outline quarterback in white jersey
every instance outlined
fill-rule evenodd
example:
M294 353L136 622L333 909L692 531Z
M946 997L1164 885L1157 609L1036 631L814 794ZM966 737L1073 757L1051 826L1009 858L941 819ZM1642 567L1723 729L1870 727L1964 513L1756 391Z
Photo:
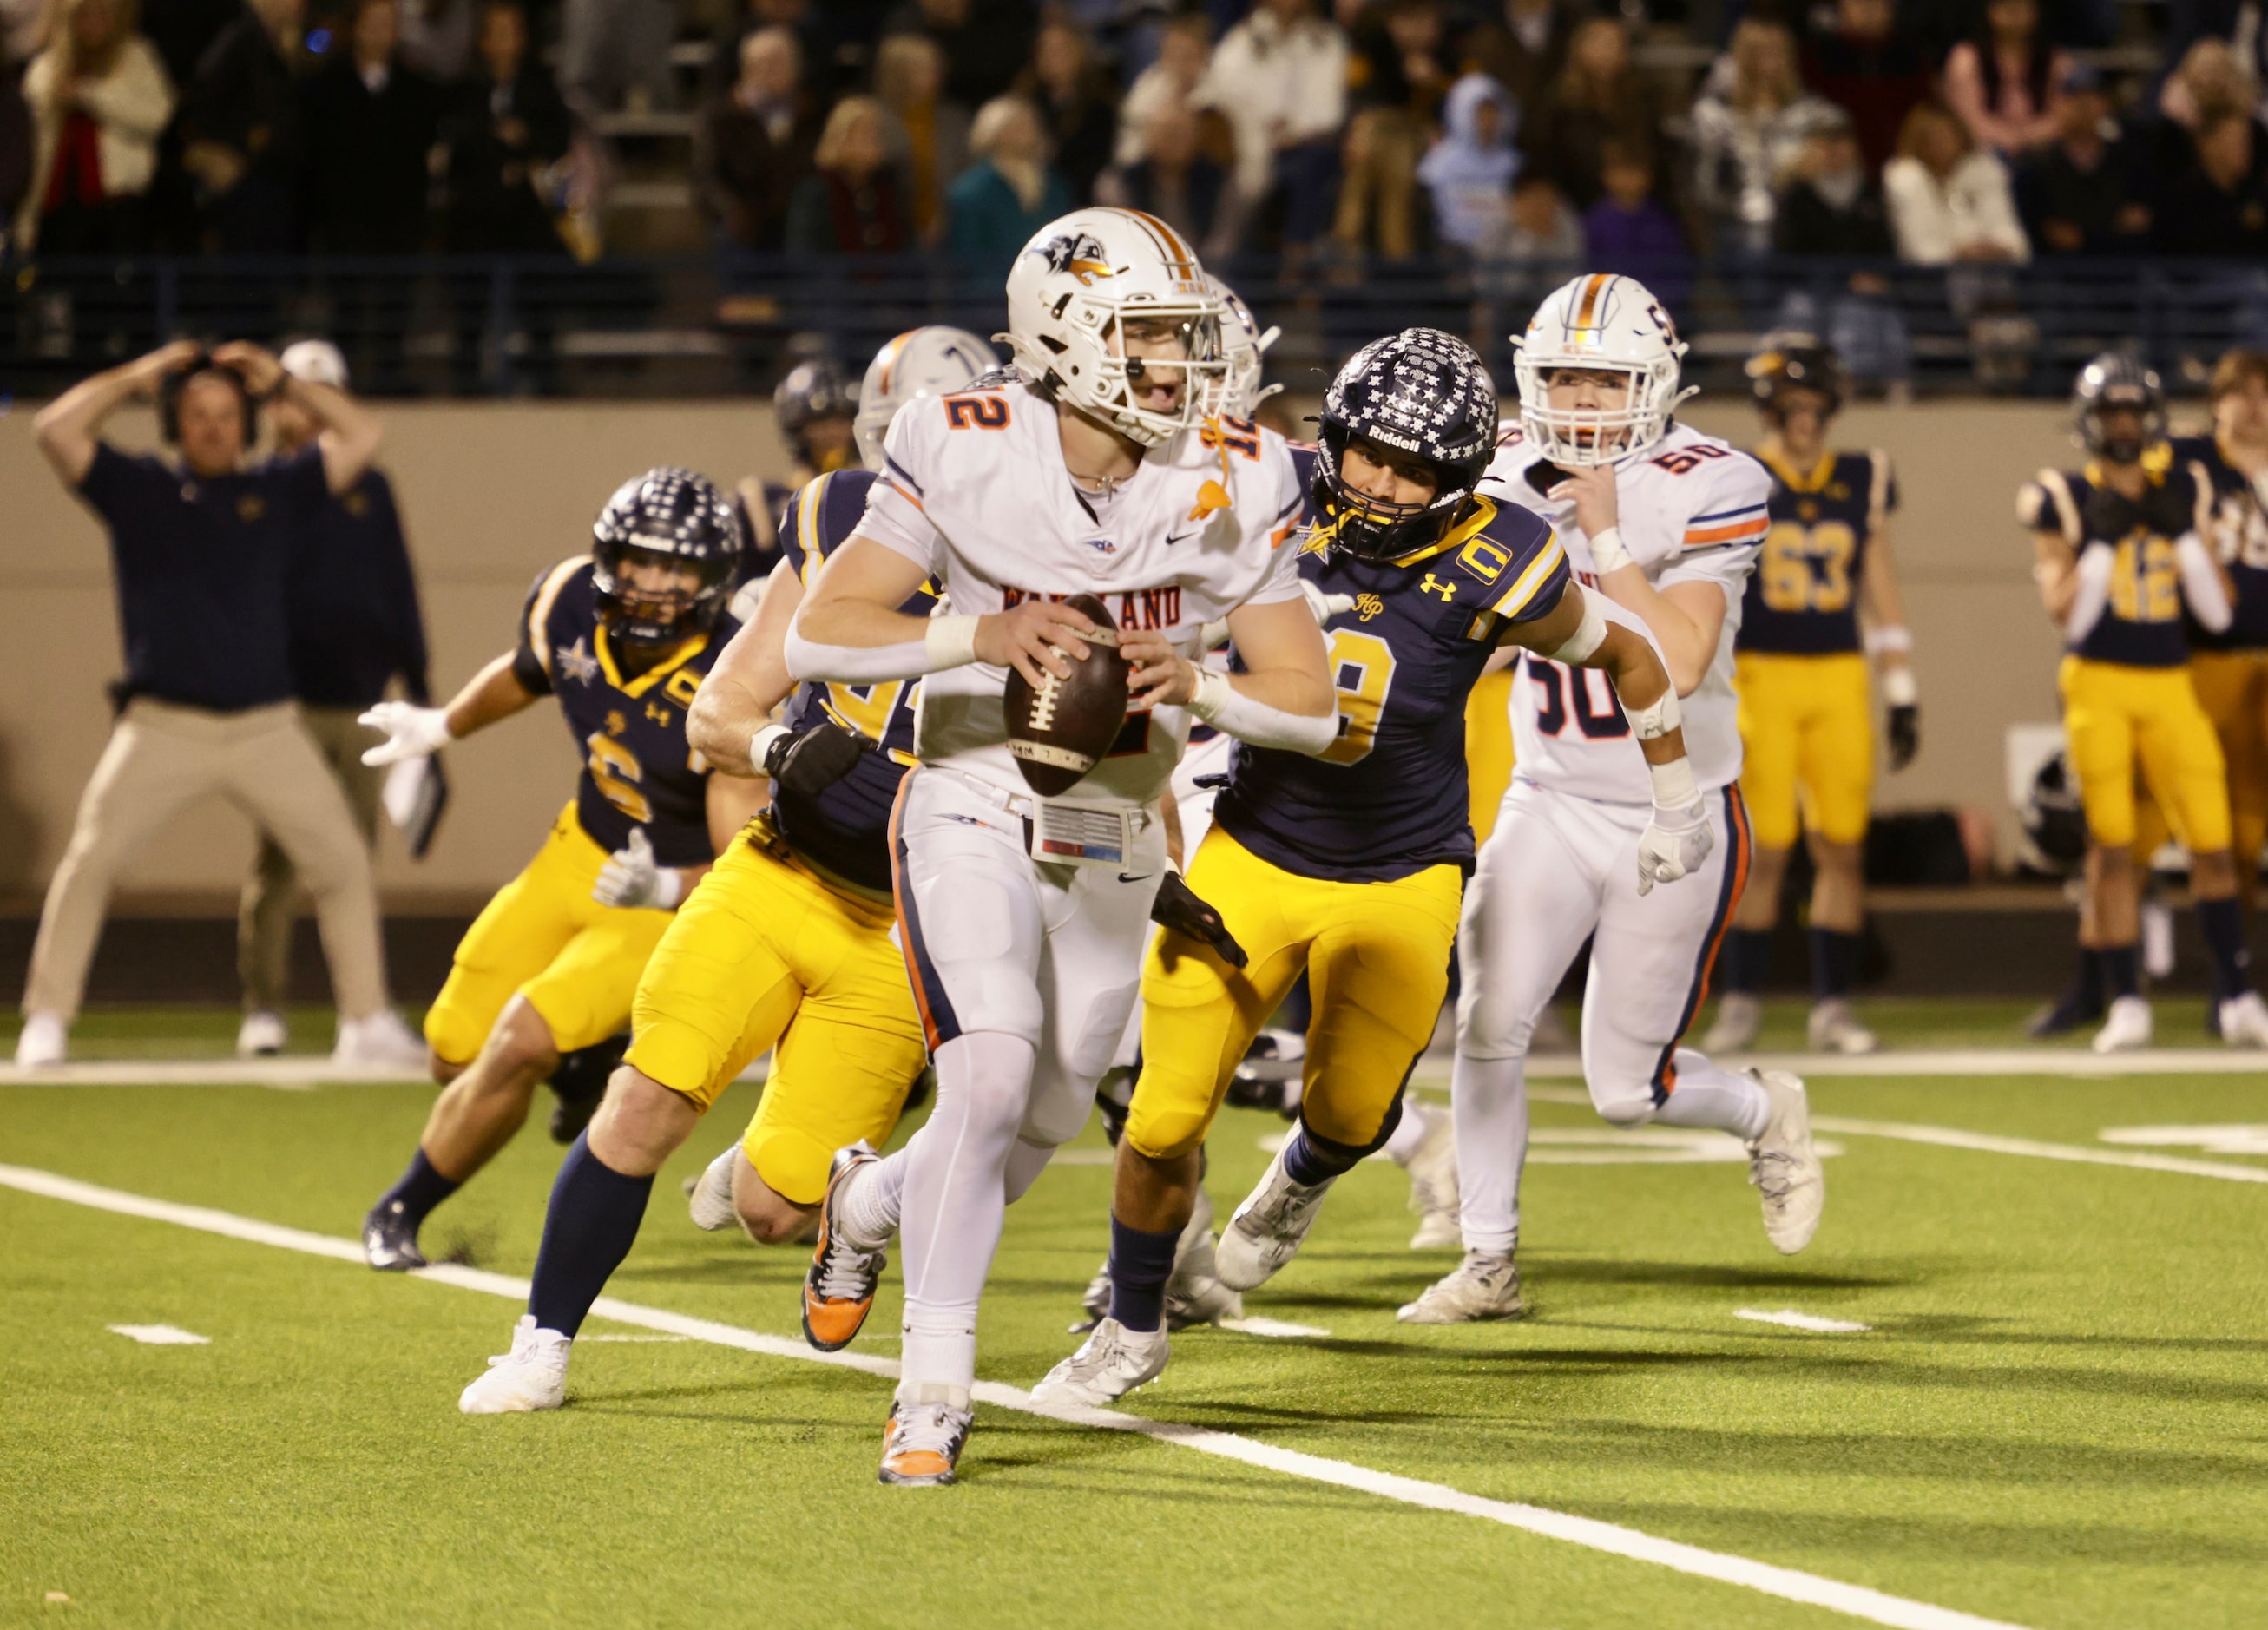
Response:
M1300 587L1290 539L1303 498L1282 438L1218 416L1224 378L1219 302L1184 241L1166 224L1135 211L1087 208L1049 225L1020 254L1007 284L1013 368L901 410L885 439L886 464L858 533L812 580L787 642L794 676L858 685L922 676L914 768L902 781L893 827L898 932L939 1076L936 1108L908 1147L884 1161L858 1146L837 1155L806 1302L864 1315L892 1234L903 1226L906 1289L901 1372L880 1475L887 1484L947 1484L970 1425L977 1304L1010 1204L1084 1124L1135 1001L1152 913L1201 937L1220 923L1169 870L1159 805L1195 718L1243 739L1314 754L1336 739L1336 717L1323 641ZM1060 601L1093 593L1111 610L1132 706L1116 745L1064 799L1035 797L1009 749L1002 690L1012 665L1037 689L1084 653L1095 625ZM1204 623L1226 618L1242 660L1233 677L1197 666ZM940 614L923 621L902 609L925 582L942 590Z
M1613 1125L1720 1128L1746 1141L1770 1239L1784 1253L1801 1250L1816 1228L1823 1192L1801 1083L1792 1075L1733 1073L1680 1043L1703 1001L1714 955L1745 879L1749 838L1736 785L1742 757L1732 682L1734 642L1745 580L1767 527L1768 473L1749 454L1674 423L1683 346L1665 310L1632 278L1598 273L1577 278L1548 298L1517 344L1521 422L1504 435L1484 490L1550 518L1579 576L1642 619L1680 693L1686 744L1714 846L1684 887L1641 895L1630 861L1653 808L1648 767L1614 697L1585 672L1527 654L1513 697L1516 773L1463 900L1457 1055L1452 1080L1465 1263L1401 1312L1406 1322L1446 1323L1523 1312L1514 1258L1519 1179L1528 1132L1523 1063L1535 1023L1587 936L1593 941L1580 1040L1593 1104Z

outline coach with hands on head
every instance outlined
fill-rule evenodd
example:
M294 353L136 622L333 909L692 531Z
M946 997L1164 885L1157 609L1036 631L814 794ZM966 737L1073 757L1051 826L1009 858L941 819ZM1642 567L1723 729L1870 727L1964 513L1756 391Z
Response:
M340 789L301 723L293 698L287 593L293 549L329 498L349 492L364 472L381 437L379 424L335 388L287 377L273 355L240 341L206 353L193 342L180 342L84 381L43 409L33 424L39 445L68 485L105 522L113 550L127 668L118 722L81 800L70 845L49 887L26 984L17 1063L29 1066L60 1062L117 873L199 795L217 791L252 817L288 854L313 893L341 1014L335 1058L350 1062L422 1064L423 1050L387 1007L376 896L368 856ZM314 445L289 458L247 467L259 401L278 396L303 406L322 426ZM180 461L123 454L98 437L102 422L127 400L155 394Z

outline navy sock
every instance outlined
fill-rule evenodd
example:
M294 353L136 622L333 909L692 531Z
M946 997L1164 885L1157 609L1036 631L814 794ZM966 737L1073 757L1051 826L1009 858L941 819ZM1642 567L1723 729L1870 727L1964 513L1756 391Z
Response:
M1295 1127L1283 1152L1283 1163L1286 1176L1304 1186L1317 1185L1347 1171L1362 1157L1360 1154L1311 1137L1304 1122Z
M1759 991L1769 967L1771 931L1734 927L1727 930L1718 959L1716 983L1725 994L1754 994Z
M2092 948L2080 948L2080 955L2079 992L2084 999L2099 1006L2105 999L2106 980L2102 951Z
M427 1215L461 1185L457 1181L446 1177L432 1166L421 1146L401 1178L378 1202L378 1209L394 1207L414 1224L422 1223Z
M1859 963L1862 943L1861 935L1814 926L1808 930L1814 998L1815 1001L1846 997L1854 984Z
M1151 1233L1132 1228L1112 1218L1109 1268L1112 1282L1111 1316L1128 1330L1147 1332L1156 1331L1161 1324L1166 1288L1172 1269L1181 1229Z
M652 1176L631 1177L614 1171L590 1151L587 1132L578 1137L562 1165L552 1192L533 1279L529 1309L538 1326L573 1337L609 1278L634 1243L653 1184Z
M2250 955L2237 901L2233 898L2201 899L2196 903L2199 924L2213 962L2213 998L2217 1001L2228 999L2250 989L2249 970Z
M2139 983L2137 947L2132 943L2127 945L2101 948L2097 954L2110 995L2115 999L2139 995Z

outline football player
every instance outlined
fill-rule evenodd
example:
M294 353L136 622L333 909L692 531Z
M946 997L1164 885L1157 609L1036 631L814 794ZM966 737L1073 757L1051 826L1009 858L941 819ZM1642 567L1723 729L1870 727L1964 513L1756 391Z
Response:
M1314 498L1321 519L1300 555L1302 574L1324 594L1351 598L1328 628L1339 712L1336 737L1318 758L1242 743L1189 879L1250 960L1170 933L1160 937L1144 970L1144 1064L1116 1162L1110 1316L1034 1390L1047 1401L1101 1405L1157 1376L1168 1361L1160 1304L1176 1235L1190 1212L1198 1147L1250 1038L1303 970L1314 992L1298 1123L1259 1184L1233 1213L1218 1246L1219 1276L1239 1292L1263 1284L1297 1253L1332 1184L1396 1130L1406 1079L1430 1040L1445 997L1465 875L1474 859L1463 755L1466 697L1501 646L1543 651L1584 671L1602 667L1629 703L1637 738L1661 791L1629 880L1646 890L1704 865L1713 839L1684 748L1667 668L1637 623L1574 585L1550 523L1482 483L1497 433L1498 394L1481 358L1461 338L1420 327L1372 343L1344 365L1324 397Z
M782 556L781 531L787 505L794 495L819 476L858 466L860 456L856 413L861 396L837 365L823 356L797 364L777 382L773 395L776 424L791 450L791 473L785 484L746 476L736 483L733 501L744 535L739 587L732 608L744 622L751 619L762 590ZM891 349L886 346L868 372L869 380Z
M598 516L592 550L540 574L521 614L516 648L490 661L444 708L383 702L360 717L388 739L364 754L365 763L388 764L435 751L554 695L585 762L576 793L533 861L490 901L456 948L449 977L424 1022L432 1073L444 1084L409 1169L365 1217L362 1243L372 1268L400 1271L425 1265L416 1238L423 1219L508 1143L526 1117L534 1091L570 1054L603 1044L626 1026L641 972L679 904L762 799L755 782L714 774L688 741L685 718L705 675L738 625L722 609L740 542L728 500L705 476L662 466L622 484Z
M1769 521L1757 568L1749 576L1735 645L1735 681L1743 754L1741 788L1753 829L1752 871L1726 938L1718 976L1723 996L1704 1050L1735 1052L1754 1044L1762 1016L1759 995L1788 858L1800 829L1815 865L1808 929L1814 1001L1808 1034L1811 1049L1858 1055L1875 1051L1877 1038L1857 1020L1848 999L1859 962L1864 902L1863 852L1875 763L1868 656L1878 665L1888 712L1889 767L1894 774L1909 764L1918 747L1918 694L1888 531L1897 493L1886 453L1832 451L1827 430L1843 399L1842 365L1832 350L1800 334L1770 343L1748 363L1748 374L1767 434L1755 454L1771 476Z
M1769 1240L1782 1252L1800 1251L1815 1232L1824 1197L1802 1083L1792 1075L1733 1073L1681 1043L1705 995L1716 948L1740 895L1750 855L1731 670L1746 577L1769 526L1767 473L1748 454L1675 423L1683 346L1662 306L1632 278L1593 273L1556 290L1516 342L1521 427L1501 441L1491 470L1508 498L1556 521L1577 576L1641 619L1662 652L1680 697L1701 815L1717 841L1687 887L1647 894L1633 885L1632 848L1663 801L1631 740L1633 720L1580 671L1528 652L1513 713L1518 770L1467 896L1459 943L1463 976L1453 1082L1465 1260L1399 1315L1413 1324L1516 1317L1525 1310L1515 1264L1518 1188L1528 1131L1523 1067L1535 1019L1587 937L1593 941L1581 1024L1583 1072L1594 1108L1612 1125L1722 1129L1746 1141Z
M2090 459L2082 471L2043 470L2020 491L2018 515L2033 537L2042 601L2067 643L2058 677L2070 763L2078 778L2089 839L2081 902L2081 988L2095 978L2112 996L2105 1021L2091 1044L2099 1053L2146 1047L2153 1038L2153 1010L2139 991L2138 897L2134 845L2137 772L2191 855L2191 887L2212 963L2213 999L2223 1041L2242 1047L2268 1046L2268 1007L2250 986L2231 843L2229 800L2221 748L2191 679L2184 614L2216 634L2232 626L2229 579L2205 540L2214 527L2213 481L2200 463L2178 460L2166 439L2163 395L2156 375L2132 356L2107 352L2082 368L2073 393L2073 416Z

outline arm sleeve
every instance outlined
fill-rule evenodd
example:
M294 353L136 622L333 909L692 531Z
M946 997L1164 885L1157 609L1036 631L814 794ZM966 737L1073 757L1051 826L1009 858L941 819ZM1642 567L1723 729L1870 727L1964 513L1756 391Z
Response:
M935 399L927 399L895 417L885 439L885 468L872 487L858 533L920 564L931 576L940 576L944 564L944 539L925 513L924 495L933 461L936 415L925 409L933 406Z

